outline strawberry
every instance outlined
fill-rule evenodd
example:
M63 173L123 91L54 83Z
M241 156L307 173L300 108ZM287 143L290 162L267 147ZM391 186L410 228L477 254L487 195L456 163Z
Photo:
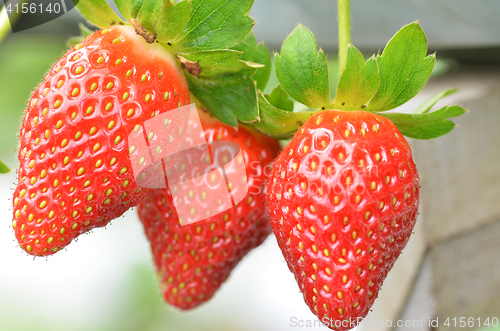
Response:
M172 56L160 45L147 43L144 38L136 34L131 26L113 26L96 32L71 49L56 63L31 96L21 127L20 139L18 183L13 196L13 227L20 246L28 253L34 255L49 255L60 250L81 234L93 228L105 226L109 221L119 216L146 196L148 189L139 186L133 174L127 141L131 130L140 128L144 121L167 111L190 103L187 85Z
M409 239L416 220L419 201L418 175L408 143L392 122L378 115L362 111L351 111L327 110L315 114L306 121L278 157L273 167L267 196L271 225L289 268L296 278L307 304L323 323L335 330L346 330L352 328L367 314L375 299L387 274Z
M237 130L220 122L209 115L200 112L201 122L206 138L212 149L189 150L184 159L190 164L186 167L183 163L177 166L181 169L192 169L192 171L184 171L179 182L165 189L153 189L144 201L139 204L138 213L144 227L145 233L150 242L160 286L164 299L169 303L183 310L192 309L209 300L228 277L235 266L249 251L262 243L271 231L269 226L265 198L266 168L281 149L277 141L246 127L240 126ZM202 180L189 188L184 180L189 178L189 172L202 173L213 168L211 160L213 156L213 163L226 164L235 157L230 145L219 146L220 142L231 142L240 146L242 154L234 159L240 164L244 159L247 178L248 193L240 197L236 206L198 222L185 224L178 215L179 200L190 203L190 207L199 211L217 206L222 196L219 192L220 186L209 186ZM226 171L233 197L238 196L231 178L240 180L243 176L233 176ZM188 192L180 197L172 192Z

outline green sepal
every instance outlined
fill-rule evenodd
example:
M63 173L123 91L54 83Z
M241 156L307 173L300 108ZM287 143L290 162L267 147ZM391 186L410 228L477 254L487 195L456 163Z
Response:
M455 88L452 89L448 89L437 94L432 97L415 110L413 113L419 114L422 113L428 113L436 103L440 100L445 97L453 94L457 92L459 90Z
M157 36L157 39L163 42L170 42L171 44L176 42L177 38L180 34L185 28L190 18L191 10L191 5L190 1L186 0L185 1L181 1L172 6L164 7L156 25L155 32ZM170 4L169 0L164 0L169 2Z
M314 35L305 27L299 24L285 40L281 49L281 53L275 55L275 69L278 80L287 93L294 99L310 108L315 109L330 105L331 104L329 90L328 67L326 57L321 48L318 52L318 46Z
M210 110L213 115L226 124L236 127L239 120L243 122L252 122L258 120L258 115L257 92L255 83L250 77L238 75L215 77L208 79L198 78L191 74L186 74L187 82L190 90L201 103Z
M251 34L231 50L223 50L201 51L190 53L181 53L176 56L185 70L189 87L194 96L218 118L225 123L236 127L238 122L253 122L258 120L257 84L266 85L270 70L265 68L270 66L270 55L264 44L258 45L254 36Z
M435 54L427 56L427 43L425 35L419 24L415 22L402 28L399 32L394 35L385 48L382 55L376 58L380 79L380 83L377 92L368 104L365 110L376 111L386 111L397 107L405 103L415 96L423 87L428 80L435 63Z
M114 0L115 3L118 9L121 14L127 21L132 18L132 8L133 0Z
M160 42L167 43L171 46L176 42L177 38L185 28L190 18L191 10L191 2L188 0L178 2L174 5L168 0L137 0L133 3L132 10L132 16L137 18L137 20L146 30L155 35L155 36Z
M139 23L148 31L152 33L156 33L156 27L158 23L158 20L162 13L163 9L164 1L162 0L142 0L139 2L134 3L134 7L140 5L140 9L138 10L136 18ZM134 9L134 14L137 10L135 7ZM169 1L166 3L170 3Z
M258 44L255 36L252 31L245 39L233 47L231 48L238 51L243 52L240 58L242 60L262 64L263 66L257 69L255 73L251 77L257 82L257 86L259 90L264 90L269 80L271 72L271 55L269 51L263 42Z
M277 139L286 139L292 137L304 122L317 112L315 111L293 112L286 110L280 109L274 106L269 102L261 91L258 91L259 111L259 120L252 123L252 125L260 131L268 135Z
M460 106L445 106L436 111L419 114L393 113L379 113L379 115L383 116L390 120L395 124L402 134L408 137L418 139L432 139L449 133L456 125L447 118L457 117L468 111Z
M242 53L234 50L215 50L213 51L203 51L194 53L182 54L178 54L177 56L186 71L200 78L209 78L226 75L237 74L248 76L251 76L263 65L239 60Z
M294 104L293 100L290 99L288 94L286 92L282 87L283 86L279 85L274 88L270 95L265 94L265 96L269 103L273 106L279 109L291 112L293 112Z
M132 18L136 18L137 17L145 0L132 0L131 11L131 16Z
M81 14L91 23L97 26L102 28L117 24L123 21L112 9L105 0L73 0L73 2Z
M427 46L425 35L417 22L402 28L389 42L381 56L373 57L365 61L361 53L354 46L349 46L346 67L339 82L335 99L333 104L328 104L328 79L326 59L317 46L314 37L310 31L299 25L284 42L280 55L276 55L275 64L276 74L283 88L279 86L266 97L259 91L259 121L251 123L261 131L276 138L288 138L312 115L322 110L303 112L291 112L286 94L309 107L315 109L320 107L344 110L359 110L372 111L392 121L405 136L418 139L432 139L450 132L456 125L448 119L464 114L467 110L457 106L449 106L430 112L433 106L442 98L455 92L452 88L433 97L416 110L415 114L387 113L379 113L392 109L405 103L416 95L426 83L432 71L435 61L435 55L426 56Z
M4 174L10 172L11 169L2 161L0 159L0 174Z
M379 76L378 69L375 57L372 57L365 62L363 56L359 50L352 45L348 45L346 67L344 70L339 82L333 106L335 109L348 110L358 110L364 107L370 101L377 91L379 86Z
M230 48L245 38L252 28L255 22L247 15L253 4L253 0L193 0L191 4L191 17L186 27L179 37L179 43L176 47L176 51L180 53L187 53L217 49L225 49Z

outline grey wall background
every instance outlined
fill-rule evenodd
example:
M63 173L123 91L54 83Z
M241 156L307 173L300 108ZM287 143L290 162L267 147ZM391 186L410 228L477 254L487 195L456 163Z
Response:
M411 22L419 20L428 38L430 49L442 49L479 48L500 47L500 1L496 0L351 0L352 24L352 38L354 45L361 49L375 51L383 48L389 39L403 26ZM338 42L337 15L337 1L333 0L256 0L251 14L257 22L255 32L258 38L264 39L270 48L279 49L283 40L293 29L299 23L305 25L315 34L321 47L327 51L336 51Z

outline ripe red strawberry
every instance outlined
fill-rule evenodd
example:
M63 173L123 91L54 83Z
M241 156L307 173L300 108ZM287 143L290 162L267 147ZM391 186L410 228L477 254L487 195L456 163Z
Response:
M222 187L208 187L204 181L199 181L197 186L187 188L189 192L184 196L173 195L172 191L181 192L186 190L186 185L182 180L169 188L152 190L146 199L138 205L138 213L150 243L163 297L169 303L181 309L190 309L196 307L210 299L225 280L236 265L250 250L261 244L271 231L269 226L265 198L266 167L270 164L279 151L280 147L277 141L240 125L237 131L233 128L224 124L207 114L200 112L202 126L207 140L211 145L211 153L206 149L189 152L185 159L191 164L186 167L182 163L177 167L192 169L192 174L184 172L182 179L187 179L194 173L202 173L213 168L209 159L212 153L214 163L220 162L225 164L235 156L224 147L217 150L217 141L235 142L241 147L243 160L236 158L235 162L245 162L248 192L236 206L221 213L191 224L181 225L174 203L182 200L198 211L203 211L220 203L218 190ZM236 186L231 181L231 175L227 173L232 190ZM240 175L238 179L245 177Z
M273 167L267 197L272 228L290 269L294 275L309 307L324 324L335 330L345 330L353 328L368 313L386 276L408 241L416 220L419 201L418 174L412 158L410 147L393 123L382 117L368 112L327 110L313 116L301 127L287 147L279 155Z
M129 133L135 128L140 128L145 120L190 102L186 83L172 56L157 44L149 44L129 26L114 26L97 32L70 50L57 62L34 92L29 102L21 127L20 140L18 182L13 199L13 227L20 246L28 253L34 255L50 255L64 247L79 235L93 228L103 226L136 204L146 196L148 190L138 186L132 170L127 141Z

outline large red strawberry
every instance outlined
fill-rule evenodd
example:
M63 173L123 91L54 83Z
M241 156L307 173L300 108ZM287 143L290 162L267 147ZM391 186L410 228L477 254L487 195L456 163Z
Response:
M70 50L57 62L34 92L29 102L21 127L20 138L18 182L13 199L13 227L20 246L28 253L34 255L49 255L63 248L79 235L93 228L103 226L136 204L146 196L147 190L136 183L129 157L128 136L136 128L142 135L142 123L146 120L190 102L187 86L184 78L171 55L160 44L149 44L129 26L114 26L95 33Z
M340 42L339 49L339 77L335 97L331 100L328 72L328 65L324 52L318 48L313 33L300 24L285 40L280 53L275 55L275 71L280 84L270 95L259 94L260 121L252 123L261 131L275 137L293 137L274 163L267 193L267 198L271 225L289 268L297 280L306 303L323 323L333 330L347 330L356 326L367 314L378 294L384 280L408 241L416 222L419 199L419 183L417 170L413 161L410 147L403 135L418 139L436 138L451 131L456 126L448 119L464 114L466 110L458 106L448 106L432 111L433 104L454 90L440 93L410 113L386 112L407 102L419 92L431 74L435 60L435 55L427 55L426 37L418 23L409 24L396 33L380 55L375 55L366 61L360 51L349 44L349 5L339 8ZM311 111L293 112L294 105L289 96L308 107Z
M408 241L416 220L419 201L418 176L409 145L393 123L385 118L368 112L327 110L316 114L306 121L278 157L273 167L267 197L272 228L290 269L295 276L307 304L323 323L336 330L345 330L354 327L367 313L376 298L384 279Z
M212 149L190 149L183 158L186 163L179 162L172 171L183 170L180 178L173 184L170 179L169 188L152 190L144 201L138 206L138 212L151 246L162 293L165 300L180 309L191 309L210 299L225 280L236 265L249 251L263 242L270 232L265 199L266 169L280 150L277 141L246 127L240 126L237 130L220 122L207 114L200 112L201 122L206 138ZM179 205L186 204L196 213L203 213L211 208L219 208L223 194L219 193L229 187L234 200L238 195L237 188L238 184L230 180L247 182L248 193L238 199L236 206L212 216L187 225L178 217ZM208 176L206 181L202 180L188 186L186 180L212 170L214 166L228 164L232 159L241 165L244 161L246 173L234 174L227 171L228 186L223 179L218 186L209 184L216 178ZM243 153L238 156L230 145L220 146L221 142L237 143ZM190 125L191 130L196 130L196 125ZM176 194L185 191L184 195Z

